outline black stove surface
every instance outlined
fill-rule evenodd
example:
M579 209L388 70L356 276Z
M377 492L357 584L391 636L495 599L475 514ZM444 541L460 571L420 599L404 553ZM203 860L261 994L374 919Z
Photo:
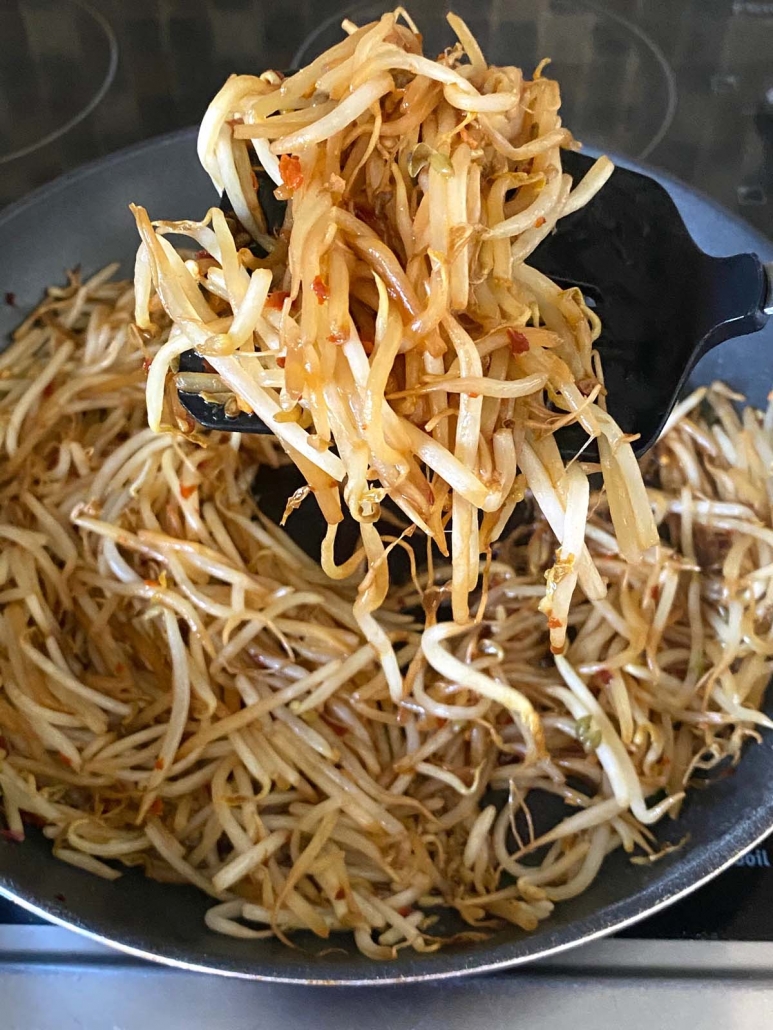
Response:
M469 21L490 60L532 66L544 55L553 58L552 71L562 84L564 119L580 139L656 165L695 185L764 232L773 233L773 3L741 0L455 0L450 6ZM385 8L385 1L343 5L337 0L299 0L273 5L253 0L0 0L0 206L72 167L136 141L198 122L208 102L229 74L268 67L287 68L339 38L342 13L364 22ZM450 41L443 29L444 0L422 0L412 6L430 51Z
M450 6L469 21L490 61L533 67L541 57L550 56L564 95L564 120L583 142L645 161L692 184L767 235L773 235L773 3L747 0L456 0ZM198 122L207 104L229 74L297 65L336 39L342 13L364 22L383 10L386 2L344 6L337 0L300 0L278 4L251 0L0 0L0 207L71 168L132 143ZM773 941L773 838L709 885L624 934L637 937ZM442 31L443 1L423 0L408 5L424 30L427 49L440 49L449 41ZM38 921L21 910L0 900L0 924Z

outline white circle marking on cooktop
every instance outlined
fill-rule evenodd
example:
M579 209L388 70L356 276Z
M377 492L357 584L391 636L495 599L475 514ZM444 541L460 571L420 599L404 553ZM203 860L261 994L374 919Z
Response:
M0 166L25 156L61 137L86 118L100 103L115 77L118 60L118 43L111 25L103 15L84 0L56 0L59 14L65 6L73 10L72 19L85 15L92 20L101 32L105 48L105 69L89 99L60 124L42 134L39 138L34 140L0 156ZM22 16L31 17L32 11L24 11L25 4L20 4Z

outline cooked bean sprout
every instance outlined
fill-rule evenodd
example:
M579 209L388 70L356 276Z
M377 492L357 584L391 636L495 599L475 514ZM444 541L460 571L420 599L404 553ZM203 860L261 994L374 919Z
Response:
M0 787L9 837L22 840L25 821L40 824L61 859L112 880L134 865L164 882L193 884L213 898L208 927L244 939L345 932L373 959L479 937L508 922L533 931L559 902L586 890L613 849L658 855L652 824L677 813L694 778L740 759L743 743L772 722L760 711L773 660L773 414L737 409L739 398L717 383L682 402L641 472L626 440L608 417L592 357L598 324L576 292L563 291L524 263L544 226L588 199L610 171L604 159L574 192L561 172L560 147L574 144L559 120L556 83L488 65L465 25L451 16L460 44L433 62L423 57L414 25L400 10L360 29L296 76L233 77L215 99L201 127L200 154L218 188L227 187L241 226L215 211L202 223L153 223L137 209L141 240L135 285L113 280L114 267L51 289L0 357ZM320 566L257 510L249 489L257 469L287 461L283 448L308 480L286 515L313 493L330 527ZM235 402L265 418L278 439L197 431L177 399L177 383L214 390L218 375ZM268 232L249 174L248 143L293 200L279 238ZM552 431L573 419L599 438L603 489L578 461L564 467ZM429 535L428 557L405 583L390 581L389 560L418 526ZM361 527L361 548L341 566L332 551L342 502ZM538 835L531 816L548 794L564 803L563 817ZM375 526L387 496L408 520L387 539ZM169 231L185 231L208 255L183 259L166 240ZM210 362L204 373L177 373L177 356L193 346ZM243 229L272 254L259 259L238 237Z

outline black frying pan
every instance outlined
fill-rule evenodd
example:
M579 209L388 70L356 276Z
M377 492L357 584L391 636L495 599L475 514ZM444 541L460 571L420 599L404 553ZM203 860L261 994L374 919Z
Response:
M762 744L749 747L737 772L690 796L679 821L659 826L660 839L677 840L688 833L687 845L651 866L632 865L621 851L612 855L589 890L576 899L558 905L553 916L530 935L510 927L482 943L421 955L405 948L394 962L377 964L360 956L344 936L325 943L301 938L293 951L274 941L243 941L208 932L202 916L212 901L191 888L161 885L134 873L110 883L55 860L45 839L32 835L21 845L0 838L0 893L43 916L132 953L187 968L258 979L315 983L385 983L439 978L503 968L579 944L630 924L679 898L725 868L773 829L773 751L767 735ZM0 299L6 291L15 294L17 308L0 306L1 339L40 298L45 285L63 280L63 269L80 263L88 273L117 258L129 276L137 241L128 203L135 200L148 208L152 216L172 219L195 216L219 201L196 159L194 130L187 130L119 153L63 177L0 214ZM693 378L697 383L723 378L761 406L773 381L773 326L762 332L727 344L705 357ZM670 179L665 181L697 243L713 254L756 251L763 260L773 259L773 245L703 197Z

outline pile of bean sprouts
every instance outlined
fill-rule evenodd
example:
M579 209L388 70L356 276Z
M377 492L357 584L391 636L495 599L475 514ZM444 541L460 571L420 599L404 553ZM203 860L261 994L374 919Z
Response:
M569 599L578 576L589 596L603 598L604 586L580 541L587 511L587 476L576 463L562 483L558 508L540 467L548 463L554 483L565 474L551 433L576 421L598 442L604 480L620 547L634 561L658 539L630 442L605 411L603 379L592 346L601 326L578 289L563 290L525 261L560 219L584 205L613 172L610 160L601 156L577 186L561 168L561 148L578 146L559 118L559 86L538 68L529 82L517 68L488 66L464 21L448 15L459 42L433 61L421 54L421 35L400 9L363 28L344 23L349 36L288 79L274 72L231 77L205 113L198 139L199 158L219 192L225 189L237 222L214 207L202 222L154 222L143 208L134 208L142 243L137 256L137 325L149 329L151 297L158 299L175 326L151 365L147 393L149 423L156 431L169 422L164 403L178 355L192 348L209 363L209 372L179 372L173 385L261 416L303 473L330 526L321 564L331 577L346 575L332 557L343 506L361 526L362 550L374 575L364 583L356 617L379 651L393 699L399 701L404 689L393 649L372 616L386 593L385 545L374 528L385 496L445 554L451 553L453 619L462 626L470 617L469 596L478 583L480 558L503 531L527 484L553 522L563 548L557 571L566 581L547 598L555 649L564 646ZM253 157L289 201L280 234L271 236L261 207ZM185 261L166 237L182 233L196 243L198 256ZM262 259L252 253L256 244L269 253Z
M462 45L433 63L419 57L417 34L387 14L292 78L231 79L201 129L205 159L224 174L242 228L219 218L183 226L207 254L185 260L166 241L169 225L138 216L142 237L136 286L112 279L114 267L51 289L0 357L0 787L9 847L37 823L60 859L112 880L135 865L161 881L193 884L214 899L205 919L210 929L246 939L349 932L360 951L378 960L489 934L509 922L529 931L592 883L608 853L621 846L638 862L661 853L651 827L665 815L676 816L691 782L740 759L743 742L772 723L760 710L773 659L773 407L763 416L719 383L682 401L642 471L604 409L591 312L522 263L540 231L588 194L561 177L558 147L571 141L556 119L557 88L539 76L524 84L515 69L488 69L464 25L453 19ZM286 451L309 481L287 510L318 501L331 526L320 566L257 509L250 490L256 471L287 461ZM215 369L205 391L256 411L276 429L277 439L198 430L178 404L174 356L194 343ZM256 149L268 169L272 152L299 154L300 170L284 235L269 239L246 190L247 141L272 140ZM552 433L573 418L598 437L604 486L590 486L588 465L563 463ZM432 543L407 582L390 582L389 558L419 526ZM363 550L336 567L332 547L342 501L361 526ZM387 494L408 519L382 538L374 524ZM353 213L372 188L377 231ZM237 244L243 227L271 254L263 260Z

